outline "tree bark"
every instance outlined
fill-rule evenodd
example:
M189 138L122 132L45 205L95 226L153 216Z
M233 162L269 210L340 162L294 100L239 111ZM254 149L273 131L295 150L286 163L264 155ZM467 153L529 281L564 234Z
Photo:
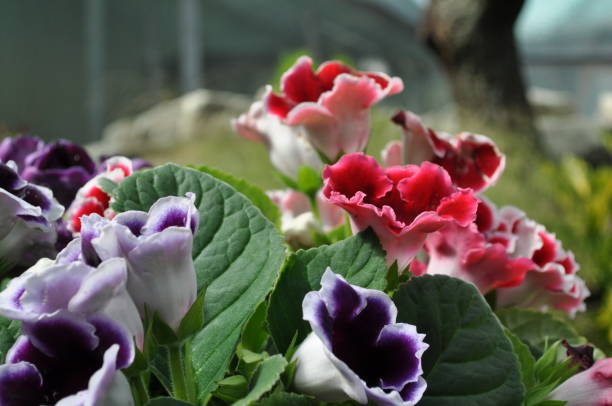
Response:
M431 0L426 14L423 34L428 44L439 58L449 77L454 98L458 107L459 116L462 121L478 121L488 125L522 132L535 139L537 135L533 119L533 113L526 97L525 86L521 71L521 64L514 37L514 24L524 4L524 0Z

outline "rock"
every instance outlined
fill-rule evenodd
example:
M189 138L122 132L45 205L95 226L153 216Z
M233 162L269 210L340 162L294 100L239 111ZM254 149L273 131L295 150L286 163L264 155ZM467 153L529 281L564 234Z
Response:
M198 137L203 136L203 128L205 121L217 114L222 113L237 115L247 109L251 102L250 98L232 93L199 89L172 100L162 102L132 118L124 118L110 123L104 130L101 140L88 146L88 150L95 156L110 154L137 155L142 155L146 152L170 148Z

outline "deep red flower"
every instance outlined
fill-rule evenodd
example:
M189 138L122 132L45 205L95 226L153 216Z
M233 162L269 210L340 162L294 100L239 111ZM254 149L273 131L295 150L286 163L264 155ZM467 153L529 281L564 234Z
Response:
M394 115L392 121L401 126L404 132L404 144L397 141L389 143L383 152L383 158L387 166L403 164L419 164L424 161L431 161L445 168L457 186L465 188L471 188L477 192L483 191L497 181L505 166L505 156L501 154L492 140L483 135L463 132L455 136L442 132L437 132L424 126L420 118L412 112L406 111L400 111Z
M470 189L458 189L453 185L447 172L441 167L427 161L420 166L410 165L382 169L373 158L360 153L354 153L342 157L335 165L327 166L323 172L324 184L323 194L333 203L345 209L351 216L353 231L357 232L370 227L374 230L387 254L388 264L397 261L400 270L404 270L422 247L428 234L436 231L453 222L465 227L474 220L478 202Z

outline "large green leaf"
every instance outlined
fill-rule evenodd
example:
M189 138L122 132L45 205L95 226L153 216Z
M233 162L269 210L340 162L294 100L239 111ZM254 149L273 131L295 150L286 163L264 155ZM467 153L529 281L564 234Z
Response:
M232 406L247 406L253 403L266 393L270 391L279 380L282 373L287 365L287 362L282 355L274 355L261 363L251 381L250 390L246 397L232 404Z
M273 224L243 195L227 184L203 172L170 164L136 173L121 183L114 193L116 201L112 207L119 212L132 209L145 211L162 196L183 196L188 192L194 192L200 216L200 224L194 239L193 255L197 276L198 290L206 289L204 305L204 329L193 338L193 359L199 396L203 398L214 389L218 380L222 378L234 353L243 325L272 288L284 259L285 247Z
M297 343L301 342L310 331L310 327L302 318L302 302L305 295L310 291L320 289L320 280L326 268L330 267L332 271L345 277L349 283L368 288L383 289L386 284L386 276L385 253L382 249L375 234L368 230L333 245L316 247L308 250L300 250L290 258L283 272L271 297L268 315L268 321L271 334L277 348L281 353L285 353L291 344L293 338L297 331Z
M530 310L526 310L514 308L503 309L498 311L497 315L503 324L523 341L530 346L533 352L540 354L545 348L546 344L551 344L560 339L572 339L580 336L573 327L550 314Z
M316 406L320 404L313 399L305 396L292 393L278 392L256 403L256 406Z
M518 361L510 343L497 319L477 289L472 285L461 280L439 275L414 278L401 286L393 297L398 309L398 321L415 325L420 333L426 334L425 340L430 346L423 356L423 368L428 387L418 406L520 406L523 398L523 389Z

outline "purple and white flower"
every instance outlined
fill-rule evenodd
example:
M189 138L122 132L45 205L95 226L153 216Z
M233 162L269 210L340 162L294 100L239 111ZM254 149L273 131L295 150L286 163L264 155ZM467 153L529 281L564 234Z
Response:
M16 266L24 268L33 265L39 258L55 256L56 252L55 244L57 240L56 223L62 216L64 207L57 202L49 189L31 184L24 180L18 173L17 168L14 162L10 161L6 163L0 162L0 256L3 270L9 270Z
M0 404L8 406L34 406L45 405L68 406L133 406L133 400L127 379L119 370L130 365L134 357L134 350L131 338L122 326L103 316L98 315L85 320L66 313L52 316L45 316L34 323L26 323L23 328L24 334L16 342L7 355L6 364L0 366Z
M350 399L362 404L372 402L382 406L412 406L420 400L426 388L426 383L422 376L421 358L428 345L423 340L426 335L418 333L415 326L403 323L396 323L397 309L389 297L382 291L367 289L348 284L344 278L335 274L328 268L322 277L320 290L308 293L303 300L304 319L309 322L313 330L296 351L294 358L297 362L297 366L294 383L297 390L329 402L338 402Z
M76 317L87 318L97 314L102 314L124 325L136 339L138 346L142 346L144 336L143 325L136 307L126 290L127 278L126 260L119 258L109 259L94 267L78 261L65 263L60 261L56 262L46 258L40 260L37 264L10 282L4 291L0 292L0 315L27 323L35 323L42 319L67 312Z
M113 258L124 258L127 265L127 289L143 319L146 311L158 313L161 319L174 329L178 328L180 322L195 300L197 293L196 275L192 257L193 236L198 226L199 217L195 204L195 195L189 193L187 198L170 196L162 198L152 205L148 213L140 211L128 211L118 214L112 221L94 214L83 218L80 242L71 244L61 256L60 260L77 259L93 264Z

